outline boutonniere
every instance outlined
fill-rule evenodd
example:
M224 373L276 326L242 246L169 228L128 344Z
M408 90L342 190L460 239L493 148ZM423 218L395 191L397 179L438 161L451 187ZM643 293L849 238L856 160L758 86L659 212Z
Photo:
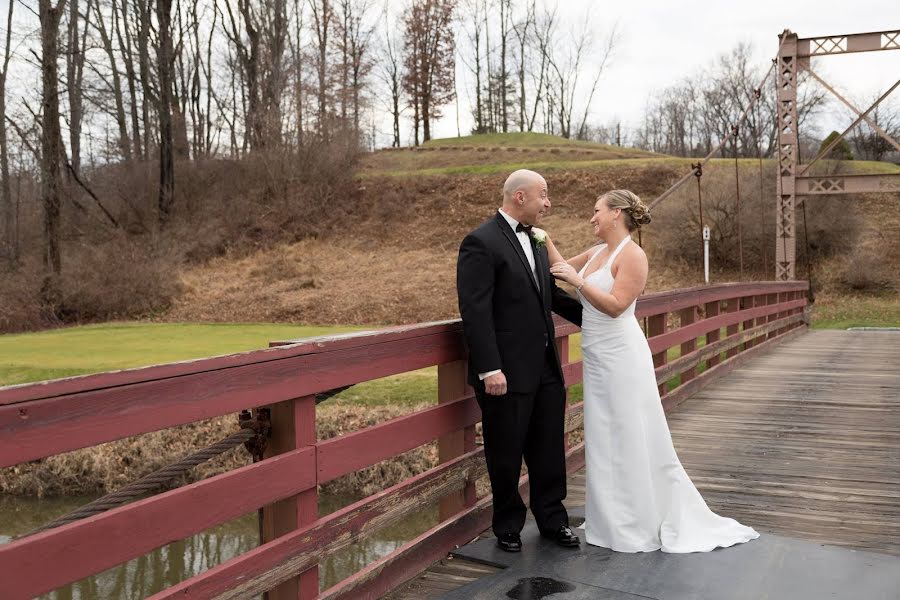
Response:
M533 240L536 248L540 249L546 245L547 235L545 231L537 228L533 228L531 234Z

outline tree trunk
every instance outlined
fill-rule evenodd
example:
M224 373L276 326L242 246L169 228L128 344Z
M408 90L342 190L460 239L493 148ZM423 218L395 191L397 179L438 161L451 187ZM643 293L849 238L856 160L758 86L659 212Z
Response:
M44 210L44 250L43 255L44 277L41 290L41 299L46 311L53 315L61 300L61 285L60 218L62 189L60 159L62 151L59 117L58 72L58 36L60 19L66 0L60 0L55 7L47 0L39 0L39 16L41 27L42 118L41 153L41 197Z
M125 160L131 160L131 144L125 112L120 75L110 33L106 26L99 3L96 7L96 28L100 34L102 43L110 63L112 92L114 97L115 111L114 115L119 132L118 147ZM117 2L113 0L112 7L112 18L115 26L115 22L118 18Z
M6 33L6 38L4 42L4 52L3 67L0 71L0 219L2 223L0 230L0 250L6 257L11 267L15 266L18 254L15 242L15 221L10 180L8 142L6 120L6 104L5 100L6 82L11 52L11 33L14 2L9 2Z
M139 160L144 158L139 117L136 84L138 78L135 71L132 38L128 26L129 21L128 0L121 0L122 15L121 20L121 27L116 21L116 33L119 45L124 58L129 94L129 108L132 130L132 140L134 157ZM121 33L124 27L125 34Z
M175 184L174 163L174 139L172 109L172 57L171 18L172 0L157 0L156 11L157 15L159 44L158 51L158 75L159 89L158 116L160 135L160 170L158 201L158 215L160 226L165 227L171 219L174 205Z

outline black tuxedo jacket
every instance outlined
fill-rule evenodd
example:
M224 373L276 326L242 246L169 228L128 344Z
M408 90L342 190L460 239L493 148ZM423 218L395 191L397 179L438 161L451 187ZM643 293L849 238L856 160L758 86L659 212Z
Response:
M478 374L502 368L507 380L509 392L532 392L538 388L548 345L551 349L561 376L560 362L555 345L555 331L550 310L581 326L581 303L557 287L550 273L546 248L533 246L538 283L534 278L526 256L514 232L500 212L466 236L460 247L457 268L457 291L465 338L469 353L469 383L479 387Z

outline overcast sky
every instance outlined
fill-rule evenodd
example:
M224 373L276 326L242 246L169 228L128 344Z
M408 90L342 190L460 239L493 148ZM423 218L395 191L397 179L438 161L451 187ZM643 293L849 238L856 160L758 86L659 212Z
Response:
M620 37L610 64L601 79L588 122L606 124L620 119L627 133L638 127L649 95L707 67L718 55L730 52L739 41L753 45L756 65L765 70L777 49L779 34L787 27L803 38L900 29L900 0L776 0L681 2L673 0L632 0L625 2L586 0L537 0L547 6L557 5L564 28L573 29L590 19L600 38L615 24ZM900 78L900 50L821 57L816 68L838 91L864 105ZM457 114L462 135L472 130L470 73L461 60L457 65L459 96L457 104L444 107L444 117L433 126L433 137L457 136ZM11 108L19 106L17 94L36 95L36 72L20 60L11 69L7 103ZM835 101L820 121L823 136L833 129L841 131L851 122L846 110ZM17 7L16 42L38 28L37 17L23 6L35 6L37 0L22 0L24 4ZM390 116L385 108L378 111L379 146L390 144ZM397 24L410 0L386 0ZM408 117L403 119L403 143L412 143ZM0 0L0 13L5 17L9 0ZM900 89L891 100L900 107ZM27 49L16 44L19 53L27 56ZM467 45L461 34L459 46Z
M900 0L857 0L853 2L834 0L775 0L684 2L669 0L634 0L627 2L605 2L590 0L559 0L560 11L575 23L589 12L601 33L617 22L621 38L612 61L603 76L591 113L593 122L606 123L618 118L630 129L639 124L648 95L671 84L709 64L717 55L728 52L740 41L752 43L759 66L766 68L777 50L779 34L787 28L798 34L801 38L900 29ZM816 71L846 97L863 99L884 91L900 77L900 50L827 57L821 59ZM824 117L823 128L843 130L850 122L835 102L831 114ZM438 124L436 137L456 136L455 108L448 107L445 118ZM470 103L465 91L460 90L460 118L463 135L471 128ZM896 90L894 101L900 103L900 90Z

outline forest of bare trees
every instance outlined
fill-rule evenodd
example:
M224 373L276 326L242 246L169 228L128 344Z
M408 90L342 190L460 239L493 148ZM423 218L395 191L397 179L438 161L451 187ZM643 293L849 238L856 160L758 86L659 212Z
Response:
M203 260L242 243L296 235L298 226L313 227L315 215L346 202L359 153L380 146L418 145L433 138L436 121L455 119L459 134L535 131L686 156L702 155L728 131L753 94L762 70L751 61L751 48L740 45L712 65L649 98L643 123L626 131L619 122L598 123L595 108L605 93L602 76L619 50L620 36L615 23L602 22L600 12L573 15L563 5L535 0L60 0L8 1L0 24L0 263L10 276L2 283L25 299L37 297L48 320L86 315L72 295L86 280L120 268L138 287L122 287L121 296L143 294L148 308L170 261ZM775 141L770 93L753 113L726 154L771 156ZM863 130L851 140L858 155L875 159L888 152ZM814 86L804 86L801 121L815 114L824 99ZM114 290L81 303L108 303L106 313L120 314ZM872 116L893 132L898 126L895 111ZM98 284L114 289L121 279L105 276ZM153 271L140 274L126 266L137 262Z

